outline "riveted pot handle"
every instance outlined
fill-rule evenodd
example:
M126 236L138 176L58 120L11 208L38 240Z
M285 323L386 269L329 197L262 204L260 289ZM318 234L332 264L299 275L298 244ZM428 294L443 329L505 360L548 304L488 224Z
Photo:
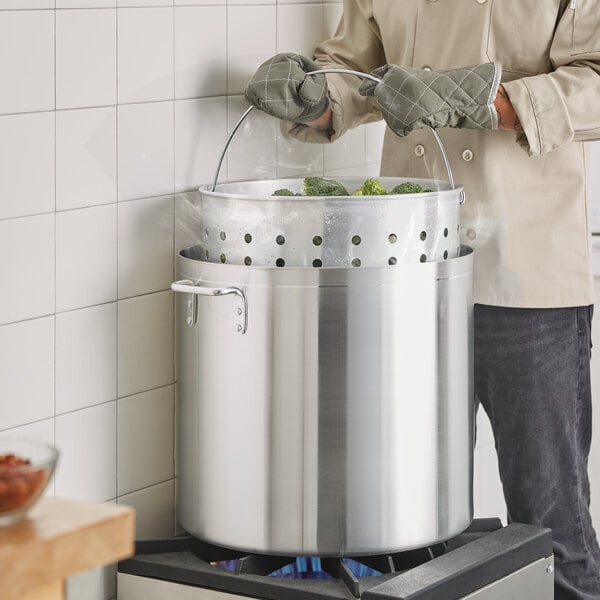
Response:
M255 107L252 104L242 115L230 133L220 157L217 166L211 189L214 193L217 183L223 161L229 146L235 134L243 122ZM331 73L348 74L371 80L380 84L382 80L370 74L348 69L332 68L326 68L309 72L305 75L326 74ZM435 129L429 128L437 143L442 154L448 177L449 182L451 189L455 188L454 178L444 144ZM465 194L463 189L460 195L460 204L463 204L465 200Z
M171 284L171 289L176 292L189 294L187 305L188 307L187 323L189 327L193 327L197 324L198 301L198 296L206 296L219 297L229 295L234 295L241 300L241 306L235 307L235 320L236 332L242 334L246 334L248 323L248 312L247 299L245 293L240 289L236 287L211 287L202 285L201 281L195 282L188 280L179 280Z

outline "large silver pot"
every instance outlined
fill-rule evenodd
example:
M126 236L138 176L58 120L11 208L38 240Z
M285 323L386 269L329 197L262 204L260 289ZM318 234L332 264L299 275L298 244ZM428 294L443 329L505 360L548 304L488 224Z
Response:
M258 552L303 555L355 555L412 549L450 538L468 527L472 517L472 250L463 248L459 257L442 261L369 268L284 268L205 263L201 247L183 249L178 256L178 318L179 421L178 515L184 529L211 543Z

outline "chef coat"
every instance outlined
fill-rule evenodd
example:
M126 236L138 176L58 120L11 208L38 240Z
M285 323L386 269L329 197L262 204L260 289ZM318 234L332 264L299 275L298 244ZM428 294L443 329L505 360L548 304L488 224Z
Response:
M600 2L595 0L344 0L342 17L335 36L317 47L314 58L324 67L346 68L367 72L388 63L440 71L497 60L503 67L502 81L523 126L523 132L498 130L438 129L446 148L456 181L464 185L466 198L461 217L462 241L475 248L474 279L474 302L498 306L539 308L576 306L593 304L593 285L586 191L588 161L585 140L600 139ZM288 128L292 136L306 141L323 142L334 141L350 128L382 118L374 99L361 97L357 91L361 80L354 76L331 74L327 75L333 118L333 129L325 133L296 123ZM430 131L422 128L401 139L387 128L384 141L381 168L382 176L431 177L429 166L439 151Z

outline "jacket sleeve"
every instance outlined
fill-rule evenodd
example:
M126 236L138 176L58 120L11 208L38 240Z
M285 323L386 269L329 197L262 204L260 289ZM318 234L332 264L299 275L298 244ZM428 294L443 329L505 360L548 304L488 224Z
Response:
M334 36L317 47L314 56L316 61L324 68L335 68L350 69L367 73L386 63L378 27L373 17L372 0L344 0L342 17ZM360 95L357 90L362 80L356 76L337 74L327 74L329 96L333 117L333 128L328 131L319 131L301 124L292 124L287 126L289 134L302 141L323 143L335 141L346 131L359 125L381 119L381 115L373 98L366 98Z
M566 0L550 49L550 59L554 70L549 73L527 77L503 84L523 127L523 134L519 138L519 143L533 156L544 154L573 141L600 140L600 13L597 0Z

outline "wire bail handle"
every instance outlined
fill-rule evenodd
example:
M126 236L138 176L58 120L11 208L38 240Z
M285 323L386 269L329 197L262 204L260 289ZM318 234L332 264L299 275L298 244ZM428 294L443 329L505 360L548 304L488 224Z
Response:
M256 106L251 105L242 115L232 130L227 140L218 162L212 185L211 191L215 191L224 158L230 144L234 136L243 122ZM319 74L337 73L353 75L379 83L382 80L370 74L347 69L327 68L305 73L309 76ZM439 135L434 129L430 127L431 132L440 149L444 162L447 171L448 179L451 189L455 188L454 179L450 164L445 147ZM465 198L464 191L461 192L460 204L464 204Z

